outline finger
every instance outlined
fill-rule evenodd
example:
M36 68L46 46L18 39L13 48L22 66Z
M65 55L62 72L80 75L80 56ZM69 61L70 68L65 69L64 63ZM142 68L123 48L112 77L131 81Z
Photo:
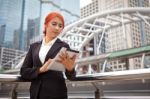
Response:
M76 59L76 55L74 55L70 58L72 59Z
M47 66L51 63L48 61L47 62L46 61L44 65Z
M62 63L62 60L56 60L56 62Z
M64 56L62 57L67 58L67 51L66 50L60 54L62 55L60 56Z
M66 51L66 58L69 58L69 55Z
M66 50L65 53L65 57L68 58L68 54Z
M61 56L65 56L65 52L63 52L62 51Z
M48 59L48 61L46 62L51 63L52 59Z
M60 55L59 56L60 60L64 60L64 57Z
M47 61L43 66L43 67L48 66L49 63Z
M46 66L46 67L51 63L52 59L49 59L45 62L44 67Z

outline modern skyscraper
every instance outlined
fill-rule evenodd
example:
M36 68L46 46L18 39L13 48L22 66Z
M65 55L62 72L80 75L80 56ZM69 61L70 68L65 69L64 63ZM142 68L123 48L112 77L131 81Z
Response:
M39 35L39 26L40 22L39 24L40 20L41 19L38 18L34 19L28 19L28 23L27 32L27 50L30 44L30 39L31 39L36 36ZM38 26L37 27L37 25L38 25Z
M1 25L0 28L0 46L3 46L5 34L6 25Z
M38 0L22 0L22 13L21 13L22 15L20 29L21 27L20 37L18 37L23 39L20 39L21 44L20 42L19 47L19 48L25 50L27 50L29 45L28 44L27 42L29 41L26 41L30 39L28 38L32 38L27 35L31 34L27 32L30 31L28 27L30 23L29 23L30 21L28 20L35 20L37 21L36 27L31 25L29 26L34 27L37 29L41 28L40 27L40 20L36 20L37 19L41 18L40 17L40 1ZM39 35L40 31L39 33L39 30L35 32L38 32L33 35Z
M19 35L19 49L24 50L26 48L26 44L23 42L26 40L25 38L27 34L23 34L27 32L24 31L27 31L27 21L28 19L32 19L36 18L40 16L39 11L40 7L40 3L39 0L12 0L14 1L10 0L0 0L0 26L4 24L5 24L6 28L5 27L5 31L4 46L7 47L12 47L14 46L13 41L14 32L17 30L20 30ZM37 34L39 34L38 32Z
M81 13L81 18L83 18L94 14L98 12L99 12L99 4L100 6L99 2L101 1L97 0L91 0L93 1L89 4L85 6L80 9L81 11L80 15Z
M15 49L19 49L19 39L20 29L16 30L14 30L13 41L14 46L12 47Z
M13 39L13 34L14 30L20 28L21 11L21 7L20 3L23 1L19 0L12 0L14 1L6 0L0 0L0 17L1 15L0 20L0 24L5 24L6 28L5 26L5 35L4 42L4 46L7 46L8 48L7 44L9 43L10 46L13 46L13 43L11 43Z

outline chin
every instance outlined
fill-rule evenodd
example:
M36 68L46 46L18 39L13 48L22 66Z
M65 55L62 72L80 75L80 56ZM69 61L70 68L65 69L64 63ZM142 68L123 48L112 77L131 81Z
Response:
M56 38L58 36L52 36L52 38Z

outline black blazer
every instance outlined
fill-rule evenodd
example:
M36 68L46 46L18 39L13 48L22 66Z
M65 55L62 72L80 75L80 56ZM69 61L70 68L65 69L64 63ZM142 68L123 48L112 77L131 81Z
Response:
M26 80L31 81L30 92L30 99L38 99L39 95L41 96L39 97L43 97L42 99L45 97L67 97L67 88L65 82L65 78L64 80L63 73L59 71L57 71L49 70L49 71L45 73L39 74L38 73L39 68L43 65L40 60L39 57L39 52L42 42L41 40L40 42L38 42L31 44L28 52L25 59L20 71L21 77ZM70 49L68 44L67 44L59 39L56 40L56 41L48 52L46 56L44 64L49 58L53 59L57 54L62 47L67 47L65 48ZM71 80L75 78L75 70L71 71L71 72L66 70L65 74L68 79Z

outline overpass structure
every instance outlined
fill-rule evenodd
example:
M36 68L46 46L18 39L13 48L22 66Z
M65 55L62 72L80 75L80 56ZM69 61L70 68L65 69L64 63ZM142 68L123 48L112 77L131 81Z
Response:
M83 47L92 39L99 34L101 34L101 37L99 41L98 48L101 47L102 40L106 31L112 29L112 28L116 28L120 26L123 28L123 32L125 35L125 27L123 27L127 24L134 23L142 21L149 26L150 26L149 19L150 21L150 14L149 16L150 8L146 8L138 7L136 8L126 8L111 10L100 13L97 13L95 14L80 20L71 24L65 28L63 32L60 36L63 40L68 42L73 43L74 41L74 45L71 47L78 50L82 50ZM79 38L81 39L76 39Z
M107 30L121 26L122 26L123 29L125 25L128 24L136 22L143 22L149 26L150 26L150 22L149 24L150 18L150 8L141 8L137 7L139 8L130 8L118 9L101 13L98 13L83 19L71 24L65 28L63 32L60 36L61 39L73 45L71 48L78 50L82 52L85 45L89 43L89 41L99 34L101 35L99 42L97 45L96 53L94 56L82 57L82 55L77 59L76 63L77 67L78 65L82 65L94 63L98 63L103 62L102 68L100 72L98 73L93 73L83 74L77 75L75 80L74 81L70 81L66 80L69 93L68 93L70 98L87 98L106 99L142 99L150 99L150 69L148 65L144 64L144 61L145 57L150 55L150 45L141 46L141 47L127 49L118 51L105 53L101 53L97 50L101 47L102 41ZM19 97L21 98L23 96L28 97L29 93L19 93L22 90L26 92L28 88L29 84L28 82L22 82L21 78L19 80L20 75L10 75L5 73L16 73L18 72L21 65L21 62L19 65L13 66L13 69L8 71L2 72L6 74L0 74L0 79L1 85L6 85L9 89L5 91L2 86L0 91L3 92L9 92L7 91L11 89L12 93L12 99L15 93L17 89ZM106 72L106 67L107 62L111 60L122 59L128 59L133 58L135 57L142 57L141 65L141 69L133 70L120 71L110 72ZM27 84L26 88L21 86L26 84L23 83L28 83ZM10 87L10 83L14 85ZM122 32L125 33L125 31ZM143 68L146 67L148 68ZM18 88L21 87L20 89Z

